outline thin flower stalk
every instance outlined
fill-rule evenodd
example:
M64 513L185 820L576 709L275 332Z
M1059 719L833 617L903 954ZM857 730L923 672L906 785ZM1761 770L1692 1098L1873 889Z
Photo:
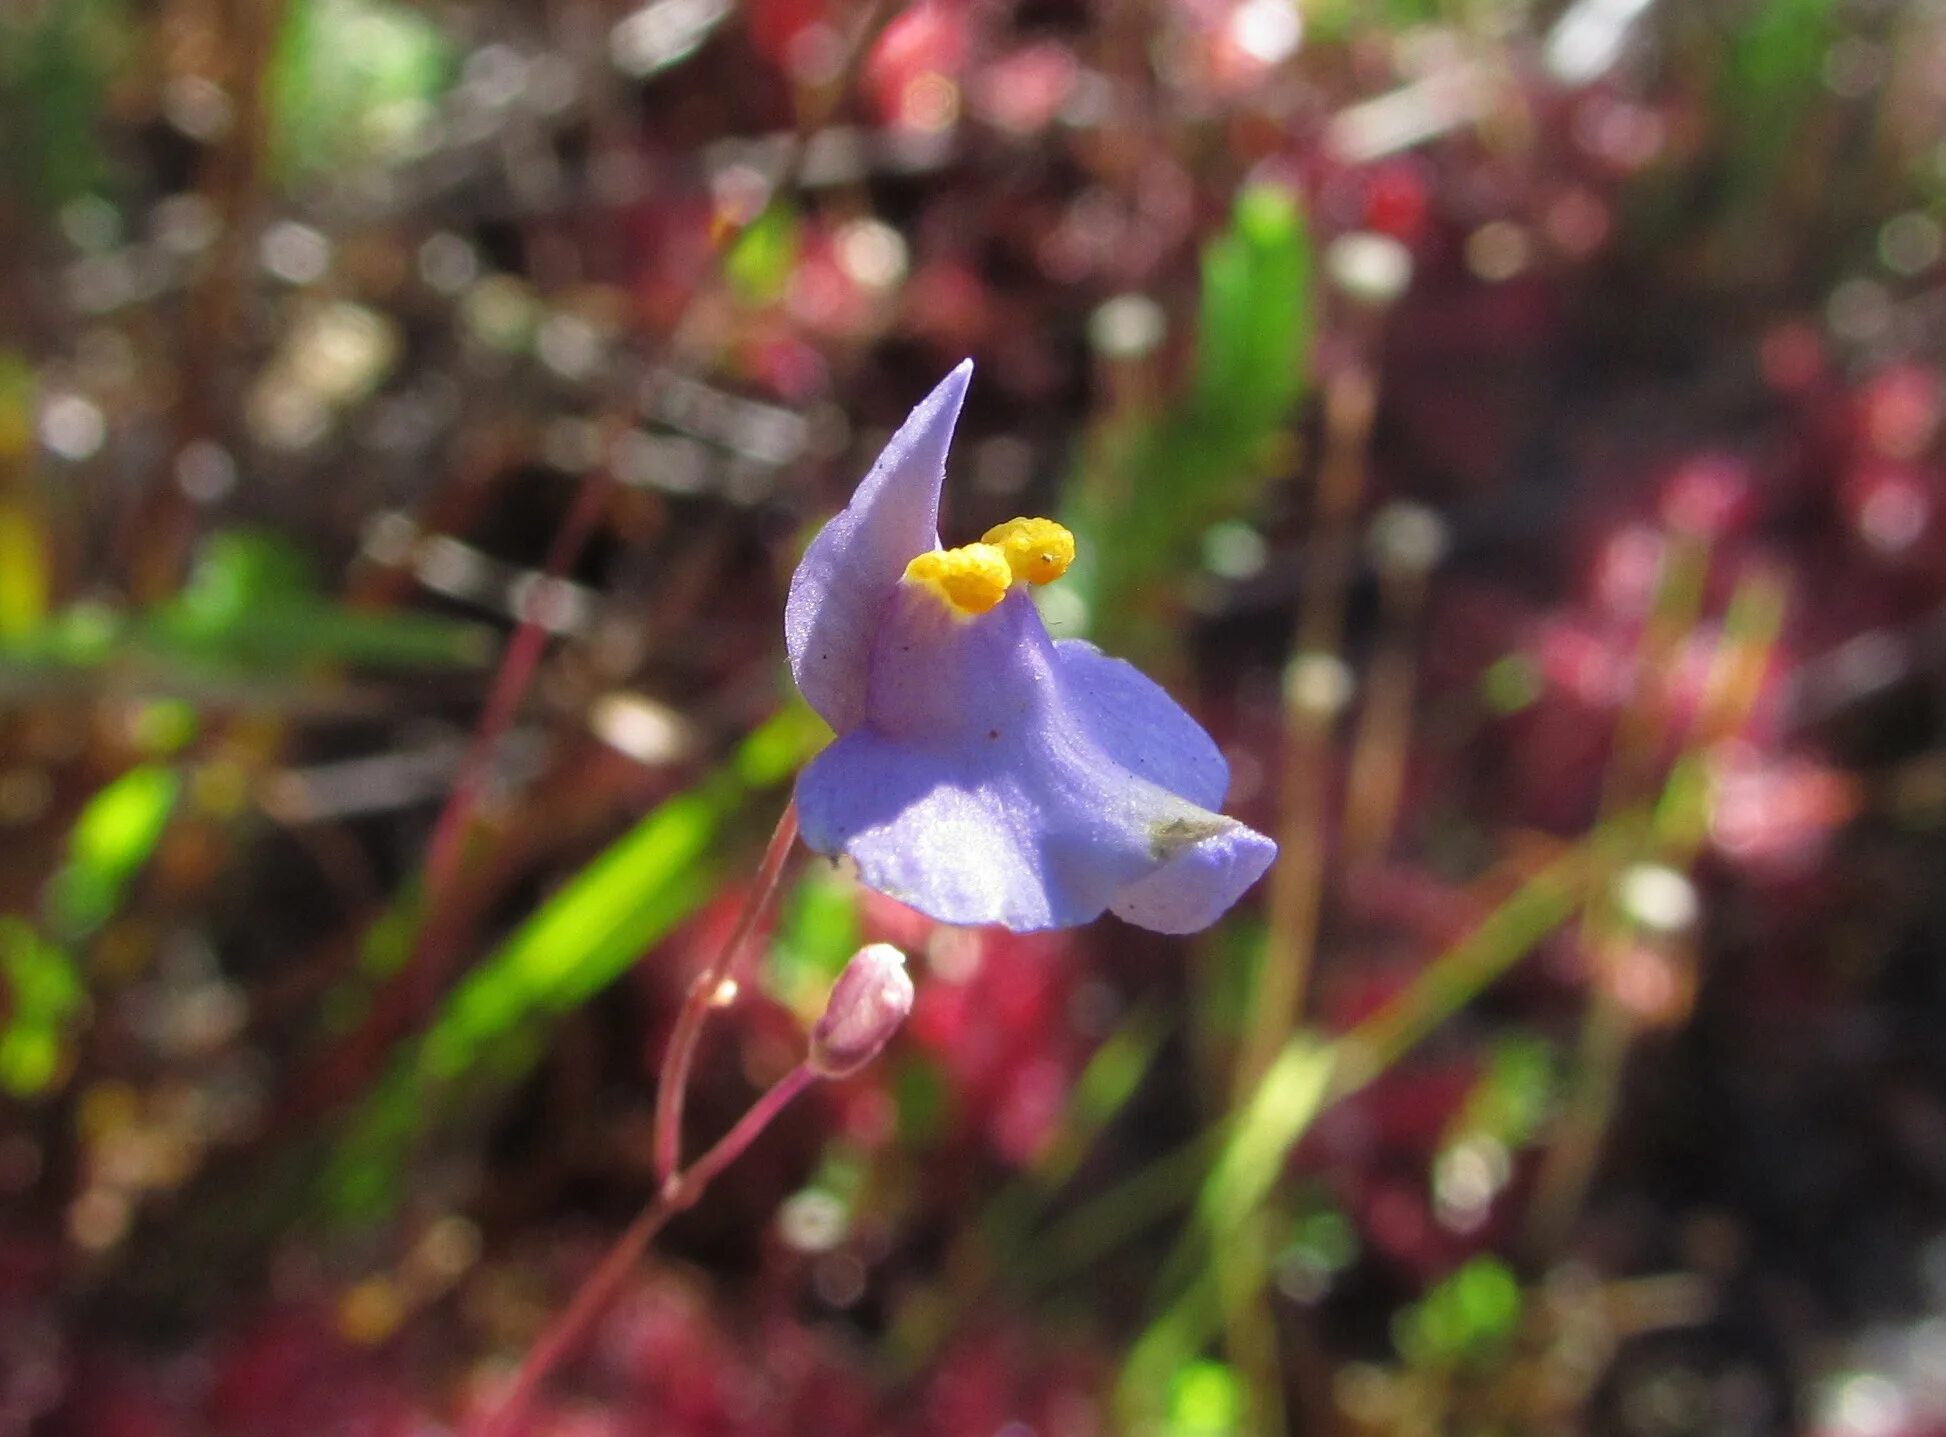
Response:
M1648 849L1640 803L1669 719L1662 678L1700 614L1709 559L1707 541L1692 535L1678 535L1667 552L1636 647L1633 690L1618 716L1592 834L1595 871L1583 904L1578 945L1593 969L1593 980L1560 1110L1548 1137L1527 1219L1526 1242L1535 1253L1555 1251L1581 1207L1620 1096L1622 1077L1636 1037L1636 1019L1616 993L1608 970L1622 956L1636 930L1615 893L1624 868Z
M1381 860L1390 846L1397 826L1410 751L1414 698L1418 685L1416 636L1428 593L1428 578L1442 540L1431 514L1402 504L1378 516L1373 535L1379 578L1381 615L1377 648L1367 672L1347 774L1343 847L1348 864ZM1402 529L1423 530L1417 537L1399 534Z
M876 1058L909 1016L915 995L904 954L889 944L868 944L854 955L832 988L824 1013L809 1034L806 1058L757 1099L730 1131L688 1168L664 1176L655 1195L577 1291L570 1304L528 1352L504 1402L474 1430L482 1437L513 1437L541 1383L582 1338L666 1221L694 1204L718 1175L744 1152L790 1102L817 1080L846 1077ZM795 827L788 809L766 858L766 875L747 913L759 912L794 838ZM739 926L740 937L755 926L753 920ZM735 939L723 951L733 953L740 945Z
M530 1348L505 1397L493 1411L467 1429L472 1437L516 1437L541 1384L579 1344L668 1221L695 1204L718 1175L741 1156L787 1105L819 1079L809 1063L800 1063L758 1098L731 1130L684 1172L672 1175L612 1246L578 1289L567 1307Z
M654 1171L658 1182L665 1182L678 1170L686 1091L698 1043L712 1007L716 1005L741 955L758 928L776 892L799 831L795 802L787 804L768 842L754 883L731 935L689 987L663 1057L656 1098L653 1138Z

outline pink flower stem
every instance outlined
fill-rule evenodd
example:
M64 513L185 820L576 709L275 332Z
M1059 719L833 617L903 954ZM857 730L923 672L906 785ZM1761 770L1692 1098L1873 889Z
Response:
M568 1306L528 1351L507 1395L495 1410L469 1428L474 1437L516 1437L539 1386L586 1335L659 1231L673 1217L694 1204L717 1175L737 1159L788 1104L818 1079L809 1063L800 1063L758 1098L733 1127L688 1169L669 1178L658 1193L641 1211L575 1293Z
M820 1076L806 1061L800 1063L759 1097L731 1129L688 1168L665 1184L660 1200L673 1212L679 1212L691 1206L718 1175L741 1155L778 1114Z
M681 1129L687 1084L700 1037L711 1006L759 924L775 892L799 830L794 801L787 805L770 839L751 892L731 936L712 961L690 985L663 1058L656 1097L653 1138L654 1171L658 1181L667 1184L680 1165Z

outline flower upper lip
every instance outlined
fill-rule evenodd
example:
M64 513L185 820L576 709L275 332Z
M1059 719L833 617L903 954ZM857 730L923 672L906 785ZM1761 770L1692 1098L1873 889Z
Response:
M1190 931L1212 922L1264 872L1276 853L1270 840L1216 811L1228 783L1228 766L1210 737L1152 680L1082 641L1051 639L1027 593L972 547L905 578L914 557L938 549L937 519L947 448L972 371L963 362L912 412L843 510L812 541L792 581L785 626L793 672L806 698L839 735L799 778L798 801L804 837L818 851L852 857L864 882L944 922L1001 924L1020 931L1085 923L1107 910L1162 931ZM989 532L990 540L1031 532L1035 541L1015 569L1034 583L1057 576L1066 563L1042 563L1044 539L1072 546L1065 530L1047 520L1018 520ZM938 582L957 565L968 573L969 588Z
M840 734L862 722L873 640L882 612L912 557L938 545L938 512L948 446L973 371L970 359L956 367L911 413L858 487L849 505L820 531L794 574L786 604L785 627L793 676L810 706Z

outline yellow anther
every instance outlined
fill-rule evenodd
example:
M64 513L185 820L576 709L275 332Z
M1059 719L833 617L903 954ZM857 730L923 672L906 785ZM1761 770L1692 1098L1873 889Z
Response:
M916 556L906 567L904 579L926 586L963 616L987 613L1004 598L1014 575L1001 549L985 542L948 550L934 550Z
M991 529L983 537L983 543L996 546L1002 551L1013 576L1040 585L1061 578L1075 557L1075 541L1070 531L1051 519L1019 516Z

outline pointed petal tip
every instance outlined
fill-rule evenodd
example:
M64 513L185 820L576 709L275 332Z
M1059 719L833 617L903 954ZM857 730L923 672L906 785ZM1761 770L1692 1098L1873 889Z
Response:
M871 490L881 471L925 476L931 479L935 500L946 457L971 380L972 362L969 358L950 371L913 407L853 499L858 499ZM925 460L914 467L910 461L923 453Z
M785 634L793 674L807 701L841 734L861 721L871 646L885 600L910 558L938 544L938 508L948 454L973 368L969 358L954 368L910 411L842 510L814 537L793 577L785 611Z
M921 404L925 408L936 408L950 411L950 416L955 420L970 386L974 368L973 360L969 357L964 359L944 376Z

